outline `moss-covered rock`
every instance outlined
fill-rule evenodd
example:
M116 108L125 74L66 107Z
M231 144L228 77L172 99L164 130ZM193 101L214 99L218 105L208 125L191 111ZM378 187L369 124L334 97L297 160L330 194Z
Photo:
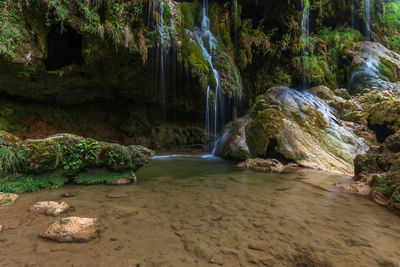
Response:
M149 164L154 153L153 151L141 146L123 146L118 144L106 143L69 134L58 134L44 139L20 141L10 145L0 147L0 169L2 174L1 187L3 190L16 191L26 191L20 187L24 186L23 179L24 176L34 180L43 181L43 176L52 175L55 180L60 179L60 185L68 181L65 177L72 178L84 171L99 168L106 168L113 172L121 172L126 171L135 172L144 165ZM47 180L51 178L46 178L46 183L50 186L57 185ZM38 184L38 188L42 187ZM130 178L135 178L134 175Z
M284 87L270 88L256 103L251 110L250 119L246 127L246 134L241 136L246 138L246 143L249 149L250 156L254 158L282 158L288 161L293 161L304 167L314 168L337 171L349 174L353 173L353 160L356 155L365 153L368 147L362 139L356 135L354 127L350 127L333 114L337 113L323 101L306 92L301 92Z
M366 88L370 88L375 87L382 91L383 90L398 91L400 88L399 82L400 78L400 55L395 52L388 49L379 43L373 42L360 42L355 44L353 49L352 72L350 83L350 89L352 93L356 93Z
M385 142L378 147L374 147L369 150L367 154L357 156L355 159L355 180L361 180L368 183L371 186L372 190L370 195L373 200L378 203L395 209L400 213L400 131L397 131L395 134L387 138Z
M237 161L243 161L249 158L250 154L248 146L246 143L246 127L249 121L249 116L248 115L237 119L226 126L217 145L216 153L222 157L226 159Z

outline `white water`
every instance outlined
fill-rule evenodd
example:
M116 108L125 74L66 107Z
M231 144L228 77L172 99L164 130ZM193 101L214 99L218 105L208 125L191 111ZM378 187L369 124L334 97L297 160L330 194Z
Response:
M371 40L371 30L370 26L371 16L370 4L370 0L364 0L365 11L366 35L366 40L369 41Z
M214 67L212 59L212 54L218 46L218 42L212 33L210 27L210 20L207 14L208 6L208 0L203 0L202 21L201 28L196 27L194 31L197 41L201 49L204 59L207 61L213 72L213 76L215 81L215 90L212 92L209 85L207 90L206 111L206 123L205 127L207 132L208 138L208 142L209 150L215 152L216 140L219 128L223 123L222 119L222 115L224 107L222 94L220 90L220 80L218 71ZM213 99L209 99L212 97L213 95Z
M310 30L309 19L309 0L303 0L303 5L302 26L302 41L303 45L302 52L302 56L303 76L303 90L304 88L305 90L307 81L306 76L306 69L305 62L307 55L307 51L306 51L308 43L308 39Z

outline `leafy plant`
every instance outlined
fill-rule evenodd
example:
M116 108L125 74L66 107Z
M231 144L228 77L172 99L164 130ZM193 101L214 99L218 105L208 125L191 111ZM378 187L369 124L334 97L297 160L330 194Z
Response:
M11 174L15 174L22 171L24 162L25 160L24 153L15 149L15 148L6 147L2 146L1 148L0 146L0 172L3 176Z

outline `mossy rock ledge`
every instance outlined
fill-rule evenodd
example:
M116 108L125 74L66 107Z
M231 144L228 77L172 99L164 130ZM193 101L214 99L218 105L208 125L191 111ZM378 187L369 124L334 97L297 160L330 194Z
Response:
M142 146L137 145L125 146L117 144L102 142L92 139L70 134L57 134L44 139L30 139L13 143L7 143L0 146L0 170L2 175L0 179L0 191L7 192L14 192L18 193L28 191L36 191L42 188L57 188L70 181L80 184L91 184L104 183L115 184L119 179L128 178L132 180L136 180L135 172L142 167L150 163L155 152Z
M337 117L337 112L324 101L318 97L307 92L298 91L285 87L275 87L270 89L255 103L250 112L249 119L243 118L231 124L229 132L233 135L223 138L229 141L224 144L222 156L228 158L245 159L226 153L230 151L248 151L247 157L254 158L277 158L290 162L294 162L303 167L333 171L352 175L354 170L353 159L359 154L365 154L368 149L366 142L356 134L353 123L346 123ZM245 129L244 133L234 128ZM237 139L242 141L228 142ZM236 149L235 144L239 144Z
M371 190L370 197L377 203L388 207L400 214L400 131L398 131L393 135L387 137L384 143L379 146L373 147L364 155L360 155L355 158L355 180L366 183L371 186Z

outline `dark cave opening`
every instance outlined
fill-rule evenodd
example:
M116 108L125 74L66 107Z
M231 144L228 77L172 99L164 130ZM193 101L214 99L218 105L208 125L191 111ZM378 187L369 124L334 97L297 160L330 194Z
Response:
M277 149L278 143L276 139L271 139L267 147L266 154L267 158L271 158L276 159L285 164L290 163L288 162L292 162L280 153L276 151L278 150Z
M373 125L369 124L368 127L376 133L377 140L380 144L381 143L385 142L386 138L394 134L395 132L395 131L389 128L387 123L382 124L384 125Z
M47 58L44 62L47 70L56 70L68 65L75 64L82 65L84 61L82 54L82 36L70 27L58 25L52 25L47 38Z

